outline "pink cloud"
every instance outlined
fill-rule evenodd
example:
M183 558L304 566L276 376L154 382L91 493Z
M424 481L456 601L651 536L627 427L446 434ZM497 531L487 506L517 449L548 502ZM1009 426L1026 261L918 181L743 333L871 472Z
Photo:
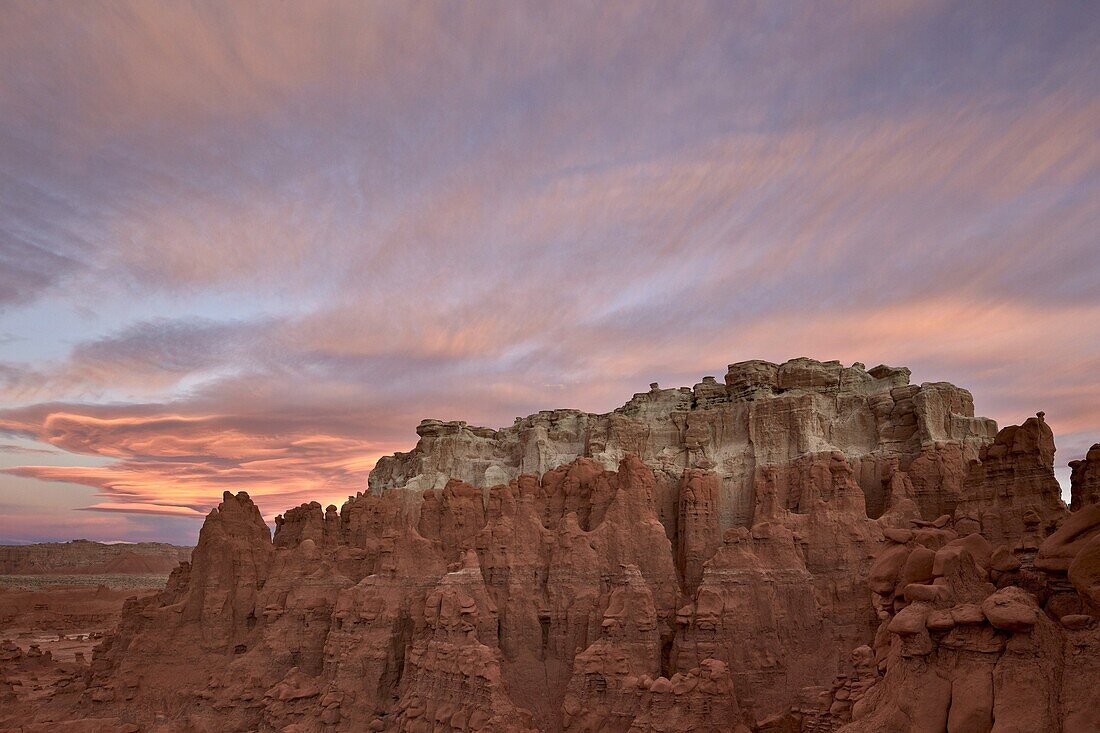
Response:
M377 456L412 446L420 417L460 418L496 426L543 407L609 410L652 381L687 383L741 358L809 356L912 365L919 379L947 379L973 390L979 410L1006 424L1041 409L1074 446L1100 430L1098 367L1098 93L1092 64L1096 28L1072 5L999 8L956 2L786 5L506 5L489 14L476 5L317 3L272 5L83 3L63 8L15 0L0 26L0 311L0 430L48 446L68 465L15 467L13 474L95 490L80 521L190 521L229 488L250 490L272 514L304 499L335 500L361 487Z

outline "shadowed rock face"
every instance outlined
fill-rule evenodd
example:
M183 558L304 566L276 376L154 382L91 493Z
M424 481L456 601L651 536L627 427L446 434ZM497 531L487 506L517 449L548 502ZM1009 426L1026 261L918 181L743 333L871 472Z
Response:
M971 464L964 486L964 496L956 508L956 513L978 522L984 535L991 541L999 543L1026 539L1034 550L1043 536L1049 534L1065 514L1060 487L1054 475L1054 441L1052 432L1041 413L1018 426L1009 426L998 432L992 444L981 448L978 460Z
M872 644L852 653L865 662L854 678L840 678L824 696L812 730L832 730L841 724L842 733L929 731L963 732L1060 731L1071 733L1100 730L1095 691L1100 678L1100 640L1097 559L1100 555L1100 517L1094 504L1065 519L1062 527L1044 541L1036 555L1025 546L994 545L977 533L960 536L959 521L947 522L933 534L920 522L907 532L894 534L875 564L873 598L882 622Z
M1100 442L1092 446L1084 459L1068 462L1071 469L1071 509L1075 511L1087 505L1100 503Z
M71 674L51 698L30 699L0 686L9 703L0 726L19 720L75 730L354 732L358 731L706 731L788 733L897 731L1096 731L1091 689L1100 679L1096 616L1100 611L1100 518L1093 503L1070 515L1052 485L1054 441L1041 415L1001 431L973 414L968 393L947 384L908 386L908 371L796 360L783 365L751 362L732 366L724 384L708 379L691 390L650 390L608 416L545 412L502 432L427 421L417 450L382 463L371 492L351 498L340 509L307 503L278 517L273 538L247 494L228 494L206 520L191 563L182 563L161 595L129 602L118 631L101 645L82 676Z

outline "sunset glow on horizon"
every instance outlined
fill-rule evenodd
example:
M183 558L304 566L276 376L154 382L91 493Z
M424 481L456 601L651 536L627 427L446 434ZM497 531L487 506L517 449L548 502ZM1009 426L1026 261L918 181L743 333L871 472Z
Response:
M1100 5L1083 2L689 3L13 2L0 12L0 544L72 539L194 541L202 518L227 490L248 490L268 518L304 501L338 504L359 490L378 457L414 446L416 424L428 417L499 427L542 408L614 409L651 382L689 386L745 359L813 358L911 367L914 381L950 381L973 392L977 413L1013 425L1042 410L1056 434L1058 477L1100 437Z

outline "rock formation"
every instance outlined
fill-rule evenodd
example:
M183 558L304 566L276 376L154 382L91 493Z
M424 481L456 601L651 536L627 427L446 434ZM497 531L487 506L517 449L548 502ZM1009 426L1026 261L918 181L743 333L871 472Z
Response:
M1071 509L1075 511L1087 505L1100 503L1100 442L1090 448L1084 459L1068 462L1071 469Z
M996 543L1011 541L1035 541L1049 534L1064 516L1065 508L1060 496L1061 491L1054 474L1054 441L1052 432L1045 422L1043 412L1017 426L1009 426L998 432L992 444L982 447L978 457L971 465L964 484L964 497L956 507L956 514L976 521L985 537Z
M958 732L1061 731L1072 733L1100 730L1100 714L1096 707L1096 685L1100 675L1100 627L1095 623L1100 610L1096 573L1100 519L1095 505L1069 517L1060 529L1045 540L1036 557L1025 549L995 546L979 533L962 536L950 521L933 532L921 521L907 534L896 534L877 560L872 587L881 622L872 648L855 651L867 661L854 686L845 680L824 697L820 712L810 717L825 730L850 720L841 733L943 731ZM1067 567L1079 569L1072 584L1066 584Z
M421 423L417 449L381 460L364 492L338 508L306 503L277 517L273 537L247 493L227 494L206 520L191 562L180 565L161 594L129 601L118 630L98 647L83 678L28 710L28 725L97 719L109 730L340 733L348 731L556 731L781 733L864 732L1095 731L1092 687L1100 677L1096 616L1100 608L1100 508L1093 502L1094 455L1074 467L1074 486L1083 506L1071 515L1061 502L1053 472L1054 440L1041 415L998 432L991 421L974 416L970 393L945 383L908 385L908 370L796 359L781 366L758 361L731 365L723 384L709 377L691 389L651 389L609 414L545 411L500 431L432 421Z
M0 575L16 574L25 575L108 574L168 574L182 561L189 560L192 548L159 543L121 543L107 544L85 540L75 540L64 543L47 543L11 546L0 545Z
M611 470L627 454L635 454L658 473L658 511L671 537L675 534L676 500L675 487L685 469L698 468L716 474L721 501L717 519L720 530L752 524L757 477L765 470L789 471L798 459L841 452L865 495L869 514L877 518L885 508L887 485L893 472L919 462L913 474L913 497L924 513L934 516L951 512L961 493L966 466L997 433L993 421L975 416L970 392L943 382L910 385L907 368L850 366L801 358L778 365L757 360L730 365L723 384L708 376L692 388L662 389L656 384L609 414L592 414L574 410L541 411L500 430L469 426L464 422L423 421L417 429L420 439L414 450L381 459L368 479L375 494L387 488L440 489L454 477L476 487L491 487L527 473L538 475L580 457L589 457ZM787 498L795 507L798 494Z

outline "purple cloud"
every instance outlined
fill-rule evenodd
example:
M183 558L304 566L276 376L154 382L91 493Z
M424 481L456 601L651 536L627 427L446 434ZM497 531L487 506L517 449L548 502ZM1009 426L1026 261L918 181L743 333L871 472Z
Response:
M248 5L8 4L0 35L0 430L64 456L43 467L29 450L0 477L0 499L14 507L28 478L62 487L83 511L55 533L96 520L145 537L155 521L189 522L230 487L252 490L271 514L308 497L334 501L361 486L376 456L410 446L420 417L460 418L496 426L543 407L608 410L651 381L688 384L736 359L798 356L910 364L919 379L946 379L973 389L979 410L1005 424L1042 410L1072 450L1100 435L1095 376L1100 365L1100 149L1095 132L1100 85L1093 71L1100 19L1091 5L923 2L671 6L661 3L470 6L343 3Z

